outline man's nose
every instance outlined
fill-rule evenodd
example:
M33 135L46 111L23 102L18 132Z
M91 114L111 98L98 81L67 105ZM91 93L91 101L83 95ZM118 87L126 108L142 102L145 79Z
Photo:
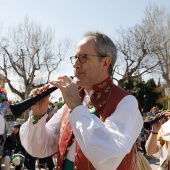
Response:
M78 58L73 65L73 68L80 68L82 64L80 62Z

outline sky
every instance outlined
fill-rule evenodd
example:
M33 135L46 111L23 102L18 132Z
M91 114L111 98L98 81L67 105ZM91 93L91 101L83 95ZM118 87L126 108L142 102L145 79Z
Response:
M144 12L146 8L150 3L166 7L170 12L170 0L26 0L0 0L0 25L2 25L4 30L8 30L8 29L16 26L23 22L26 15L30 20L42 25L43 28L49 27L55 30L56 38L60 40L60 39L67 38L71 40L73 44L73 54L76 45L79 41L85 32L91 30L97 30L103 32L112 38L116 37L116 31L121 28L125 29L140 24L144 16ZM71 64L67 59L61 66L60 74L67 74L72 75L73 71Z

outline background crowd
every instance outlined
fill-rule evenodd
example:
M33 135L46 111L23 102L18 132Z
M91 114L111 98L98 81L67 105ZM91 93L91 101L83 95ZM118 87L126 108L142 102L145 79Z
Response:
M7 94L5 88L1 87L0 90L0 170L3 169L2 166L6 170L10 170L13 166L13 169L18 170L20 170L24 168L24 167L29 170L34 170L36 166L36 162L39 169L42 168L48 168L49 170L53 170L55 166L54 157L54 155L44 158L37 158L33 157L29 154L26 151L22 145L21 142L19 135L19 131L21 126L23 122L23 119L18 119L14 122L15 121L11 121L9 122L5 120L6 116L10 114L10 110L9 107L10 103L7 98ZM47 111L48 117L47 116L47 121L52 117L54 112L52 112L57 110L57 103L54 103L54 106L49 104L49 107Z
M143 127L139 136L137 140L137 149L142 152L144 156L148 159L151 157L152 157L152 155L148 155L146 149L146 141L147 141L150 134L151 133L150 130L147 130ZM156 115L161 112L157 105L156 105L152 107L150 111L151 112L146 113L143 117L144 121L147 122L153 120Z

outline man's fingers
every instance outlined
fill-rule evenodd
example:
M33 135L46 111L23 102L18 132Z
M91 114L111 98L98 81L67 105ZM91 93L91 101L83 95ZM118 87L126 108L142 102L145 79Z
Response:
M44 91L45 91L49 88L50 84L47 84L42 87L38 88L37 88L32 91L29 96L32 97L33 97L43 92Z

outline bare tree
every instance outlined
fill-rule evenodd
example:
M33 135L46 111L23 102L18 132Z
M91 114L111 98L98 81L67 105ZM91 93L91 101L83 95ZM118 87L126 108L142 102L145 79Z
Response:
M0 69L1 69L12 92L18 95L23 100L27 98L32 89L39 87L43 85L48 82L50 75L56 71L59 65L64 59L71 46L70 41L60 41L56 46L54 32L49 29L42 29L42 26L29 21L28 17L25 17L24 22L20 23L17 27L10 31L9 36L2 40L0 45L1 49L1 56L0 54L1 60ZM14 79L22 83L22 89L17 86L13 83Z
M164 80L165 80L167 89L170 89L170 19L170 14L165 7L159 7L156 5L150 4L145 11L145 16L141 24L127 30L121 30L119 33L120 38L117 44L119 52L121 58L116 67L115 73L119 74L123 80L129 80L133 75L141 76L145 73L152 73L154 70L154 74L161 75ZM168 95L169 103L169 110L170 108L170 90Z
M155 58L156 57L158 61L159 59L159 66L157 70L157 73L161 74L166 83L166 88L169 89L170 89L170 14L166 9L165 7L159 7L156 5L152 5L152 4L146 8L145 14L145 18L143 21L144 27L153 31L147 36L153 36L155 37L155 41L151 43L154 49ZM170 98L170 91L168 95L168 101ZM168 109L170 109L170 100L169 103Z
M151 44L152 40L153 42L154 37L149 37L147 33L151 31L141 25L137 25L134 27L130 28L126 30L121 29L118 34L119 34L119 40L117 41L117 45L119 53L120 59L119 57L117 68L114 72L121 76L123 80L128 80L133 76L137 76L141 77L142 75L146 73L150 73L155 67L159 65L159 60L157 60L154 56L153 50L154 50Z

